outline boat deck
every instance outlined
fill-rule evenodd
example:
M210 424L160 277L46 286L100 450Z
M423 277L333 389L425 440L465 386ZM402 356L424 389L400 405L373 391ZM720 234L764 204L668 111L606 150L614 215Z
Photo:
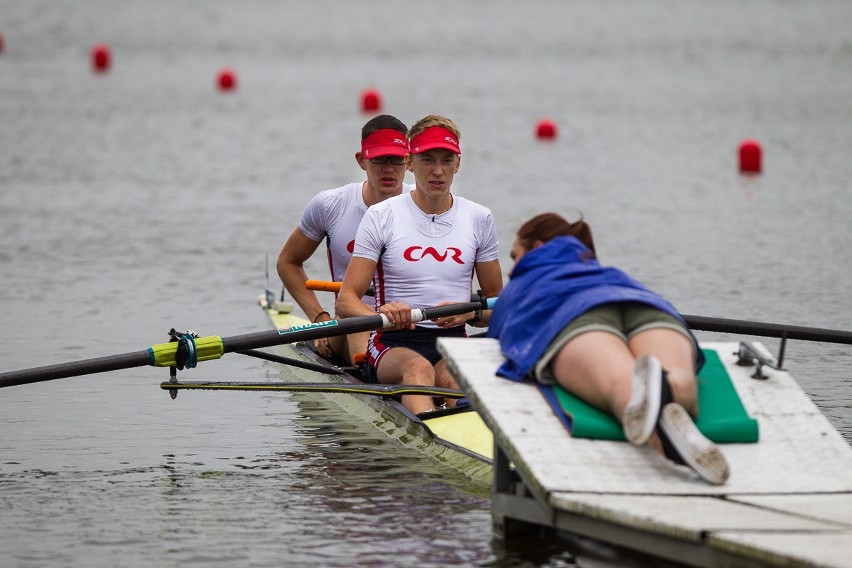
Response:
M674 466L653 451L621 442L571 438L535 385L510 381L494 375L502 359L496 340L481 339L473 349L470 340L441 339L438 345L467 394L495 436L495 478L492 508L495 531L503 537L539 526L561 530L692 566L798 566L849 567L852 559L852 449L787 372L763 368L768 380L753 380L754 367L736 366L737 343L703 343L703 347L717 350L748 413L759 421L760 441L755 444L725 444L721 446L733 470L726 486L708 486L686 468Z

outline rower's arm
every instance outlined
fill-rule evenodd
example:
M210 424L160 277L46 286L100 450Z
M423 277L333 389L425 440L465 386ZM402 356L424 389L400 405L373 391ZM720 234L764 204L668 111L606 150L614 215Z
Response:
M314 241L305 236L299 227L296 227L288 238L279 255L277 263L277 271L279 276L288 292L297 303L308 318L313 321L325 310L318 300L315 292L306 288L305 283L308 278L303 265L316 251L321 241Z
M475 270L480 288L485 298L494 298L498 297L503 288L503 279L502 270L498 260L476 263ZM481 320L470 324L479 327L487 327L490 318L491 310L483 310Z
M335 306L336 315L343 318L377 314L375 310L364 303L362 299L370 285L376 268L376 262L365 258L353 257L348 265Z

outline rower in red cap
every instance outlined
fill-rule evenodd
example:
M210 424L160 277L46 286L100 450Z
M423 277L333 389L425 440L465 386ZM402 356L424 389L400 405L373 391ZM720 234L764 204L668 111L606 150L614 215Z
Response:
M412 190L414 186L402 183L406 172L405 160L409 150L406 125L392 115L375 116L362 127L361 151L355 153L355 160L366 175L366 181L350 183L341 187L322 191L310 200L302 215L299 225L293 230L279 254L277 265L278 273L288 292L313 322L327 321L333 318L321 305L315 293L304 286L308 278L303 265L314 253L325 238L331 281L341 281L349 263L356 231L362 217L369 207L386 199ZM347 365L353 364L353 355L366 352L368 332L315 340L315 350L327 359L336 353ZM373 299L365 296L363 300L369 303L367 309L372 310Z
M367 210L356 235L355 248L336 303L337 313L344 318L375 314L360 300L372 282L375 290L375 310L386 315L394 328L372 331L368 345L368 373L371 379L380 383L459 388L435 346L438 337L465 337L466 323L485 327L489 313L473 312L412 324L410 310L441 304L469 301L474 274L485 297L496 297L502 288L502 273L498 258L498 239L493 215L488 208L451 193L451 185L461 163L460 134L457 125L446 117L430 115L417 122L409 131L411 152L405 162L415 177L415 189L409 193L383 201ZM403 396L402 403L415 414L434 409L435 403L429 396Z

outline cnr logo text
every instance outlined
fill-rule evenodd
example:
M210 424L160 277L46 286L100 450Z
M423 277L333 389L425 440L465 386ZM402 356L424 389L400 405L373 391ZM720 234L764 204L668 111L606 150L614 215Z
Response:
M405 250L403 255L405 259L411 262L416 262L428 256L430 256L439 262L444 262L449 258L459 264L465 264L461 258L462 252L460 249L453 247L448 247L443 253L439 253L435 248L430 246L425 248L416 245L410 247Z

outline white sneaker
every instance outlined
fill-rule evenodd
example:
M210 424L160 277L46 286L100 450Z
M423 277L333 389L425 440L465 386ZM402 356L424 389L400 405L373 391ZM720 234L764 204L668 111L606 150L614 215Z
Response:
M630 398L625 408L622 420L623 430L626 437L630 442L636 445L642 445L646 443L655 430L660 412L662 381L662 370L660 362L652 355L643 355L637 359L634 365Z
M659 422L661 436L666 436L683 463L691 468L710 484L720 485L726 482L730 474L728 462L719 448L712 442L702 435L685 409L677 403L669 403L663 408Z

